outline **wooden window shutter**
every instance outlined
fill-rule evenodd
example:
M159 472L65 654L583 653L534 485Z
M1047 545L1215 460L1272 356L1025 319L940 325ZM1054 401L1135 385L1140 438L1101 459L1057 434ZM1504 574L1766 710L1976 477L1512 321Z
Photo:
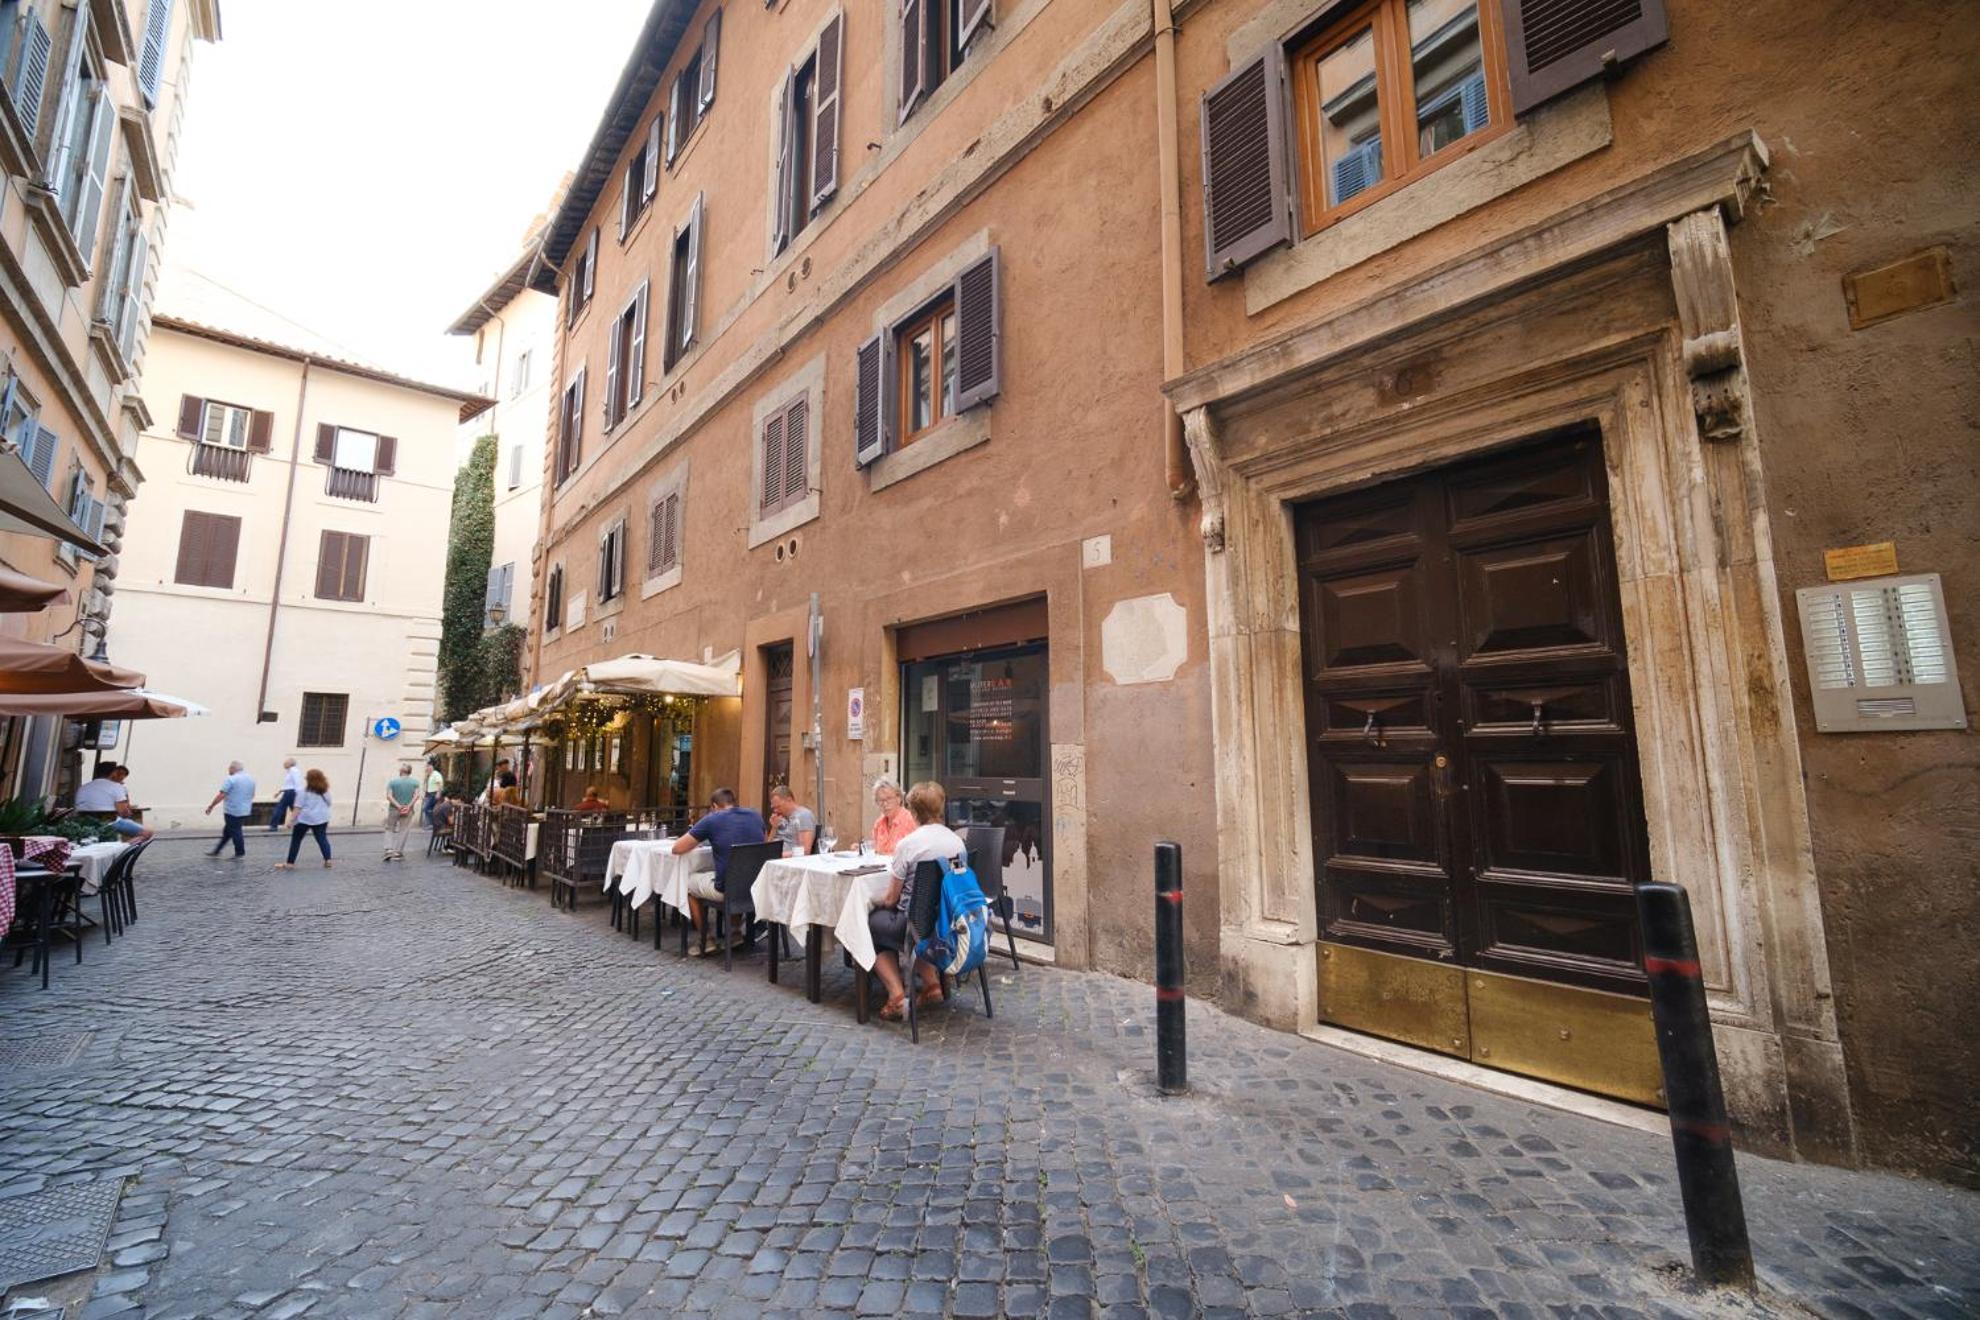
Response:
M678 74L670 90L667 120L665 162L669 167L674 163L681 145L681 133L688 109L684 80Z
M710 14L703 33L699 71L699 84L697 102L699 113L705 114L715 101L717 61L722 12L718 7Z
M36 11L29 10L25 18L26 30L22 40L21 60L13 88L13 98L26 138L31 142L35 137L52 54L52 34Z
M49 488L56 465L55 461L60 447L60 437L48 427L34 423L28 423L34 428L35 444L29 462L30 469L44 488Z
M664 536L665 556L662 567L669 570L678 566L681 558L681 495L677 492L669 495L664 502Z
M366 595L366 585L369 536L346 534L340 599L355 602L364 602Z
M619 418L619 380L621 374L624 320L623 316L612 324L608 341L606 385L602 403L604 422L607 430L616 425Z
M814 212L836 192L839 165L842 67L842 16L835 15L821 32L817 47L814 82L813 151L813 192L806 204Z
M958 412L982 404L999 394L1001 381L1000 305L1001 297L1001 276L999 248L994 247L956 277L953 294L956 317L956 362L953 407Z
M992 26L992 0L961 0L957 44L958 49L967 48L980 30Z
M661 497L650 504L648 516L647 575L649 579L664 570L666 555L665 526L666 497Z
M784 437L785 415L780 409L765 420L761 440L761 486L759 508L761 513L767 514L775 511L781 503L784 466Z
M1505 17L1513 111L1518 115L1667 41L1668 21L1663 0L1501 0Z
M704 207L704 194L697 194L689 223L686 269L684 280L684 300L682 316L680 350L684 351L695 343L697 338L698 311L702 264L701 259Z
M599 229L594 227L587 239L583 262L580 305L588 304L593 296L595 285L595 272L599 240Z
M224 515L201 515L208 520L207 551L205 585L229 589L234 585L239 539L242 523L240 517Z
M182 517L182 526L174 577L176 584L204 585L203 578L207 553L207 515L187 510Z
M200 439L202 434L205 403L204 399L188 395L182 395L177 425L177 435L183 439L196 441Z
M802 502L809 494L808 449L808 397L802 396L792 402L786 413L785 434L785 468L782 498L786 507Z
M320 423L318 427L314 455L314 461L321 464L330 464L334 461L336 438L336 426L326 423Z
M1286 152L1283 50L1275 43L1257 58L1239 67L1201 98L1201 130L1207 278L1213 282L1291 238L1291 215Z
M162 75L173 5L172 0L150 0L147 11L145 28L137 74L140 87L147 103L155 103L162 83Z
M96 242L107 189L111 149L116 134L117 112L107 86L99 88L86 112L91 116L90 133L82 163L83 169L77 194L73 230L78 249L83 255L86 267L93 266L96 258Z
M343 575L346 533L329 530L323 530L320 537L319 561L315 592L316 598L330 600L338 599Z
M854 400L854 422L857 465L866 466L886 453L887 430L882 392L883 335L877 333L857 349Z
M596 595L600 603L610 598L610 566L609 562L610 546L610 537L608 533L601 536L598 545L598 556L596 586Z
M272 412L261 410L256 410L251 413L251 418L247 448L250 452L267 454L271 450L273 417Z
M544 626L546 631L555 630L561 626L563 610L563 568L559 566L551 571L547 580L545 595L545 619Z
M794 187L793 151L795 140L795 71L787 69L780 92L778 114L779 138L773 206L773 250L781 253L791 237Z
M625 367L628 376L627 395L629 406L638 402L643 395L644 381L644 363L648 322L650 281L642 284L634 300L628 352Z
M903 123L923 97L927 87L925 29L927 25L926 0L902 0L900 27L900 68L901 76L899 118Z
M397 437L382 435L377 438L376 457L374 469L378 476L394 476L396 472L396 455Z
M657 193L662 147L662 137L664 114L656 114L649 130L643 166L642 189L643 200L650 201Z

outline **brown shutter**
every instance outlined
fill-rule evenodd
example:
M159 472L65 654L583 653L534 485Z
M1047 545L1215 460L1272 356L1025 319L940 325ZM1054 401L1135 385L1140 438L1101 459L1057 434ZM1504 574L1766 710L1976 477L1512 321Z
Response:
M715 99L717 62L722 12L718 7L710 14L703 33L700 59L698 97L698 117L711 107Z
M397 438L392 436L379 436L377 440L375 471L379 476L394 476L396 469L396 452Z
M239 540L242 522L239 517L223 515L205 515L211 520L208 534L207 585L231 590L234 584Z
M992 0L961 0L957 44L958 49L966 49L981 29L995 25L991 22L992 10Z
M270 411L255 410L252 414L247 448L251 452L264 454L271 451L273 417Z
M1501 0L1506 26L1513 111L1516 115L1610 70L1618 64L1664 43L1668 37L1668 22L1663 0Z
M1201 98L1201 143L1208 280L1217 280L1291 238L1290 201L1286 162L1283 51L1275 42L1261 56L1238 68Z
M784 432L785 414L780 410L765 420L761 440L761 489L759 507L761 513L773 512L781 502L784 465Z
M323 423L318 425L314 455L314 460L321 464L329 464L334 461L336 436L336 427L330 424Z
M681 549L680 496L677 492L668 496L665 502L664 539L666 550L664 567L670 570L679 565Z
M784 474L782 500L788 506L802 501L808 493L808 399L801 396L790 405L786 414Z
M862 467L882 457L886 451L885 409L882 397L882 376L883 336L877 333L857 350L854 406L856 461Z
M202 437L205 399L183 394L177 426L177 433L180 438L196 441Z
M366 597L366 585L369 536L346 534L340 599L355 602L363 602Z
M647 576L652 576L662 571L666 550L664 520L666 500L663 496L649 507Z
M954 281L956 357L954 409L959 412L988 401L999 393L1001 380L1000 314L1001 278L999 249L993 246L987 254L963 270Z
M842 17L835 15L821 32L816 51L814 84L813 147L813 192L804 202L809 211L814 211L833 195L837 186L841 111Z
M901 76L899 118L903 123L926 92L926 43L924 39L927 15L925 11L926 0L901 0L900 38Z
M174 576L175 583L187 585L206 585L203 579L206 565L208 535L207 514L186 510L182 518L182 527Z
M319 563L314 595L319 599L330 600L337 599L343 575L343 560L345 552L345 533L324 529L320 538Z

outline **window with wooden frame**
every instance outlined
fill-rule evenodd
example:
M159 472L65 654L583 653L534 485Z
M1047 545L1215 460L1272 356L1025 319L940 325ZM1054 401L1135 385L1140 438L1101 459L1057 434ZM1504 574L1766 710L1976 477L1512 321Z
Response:
M186 510L183 515L174 579L177 584L228 589L233 587L242 520L237 516Z
M555 473L555 483L561 485L577 472L582 463L582 433L585 369L581 366L564 394L559 413Z
M1317 24L1288 44L1272 42L1203 94L1200 110L1207 280L1218 281L1294 238L1294 195L1300 237L1310 236L1511 130L1517 116L1663 43L1669 35L1663 0L1366 0L1354 5L1329 5Z
M1294 49L1290 66L1303 233L1310 234L1409 183L1511 127L1511 112L1498 7L1492 0L1372 0Z
M661 145L664 113L655 116L639 149L628 163L624 176L619 224L619 239L623 243L656 195L661 161Z
M718 8L711 13L704 27L701 42L689 56L673 81L668 106L665 160L670 167L714 104L721 12Z
M810 399L805 392L770 414L764 421L759 440L760 489L758 515L766 518L801 503L810 495L809 459L812 441L809 425Z
M589 234L572 268L567 284L567 326L574 326L594 295L599 232L595 226Z
M622 516L600 535L597 599L601 606L621 595L624 589L625 574L626 521Z
M871 338L858 349L855 376L855 436L857 463L864 465L917 440L950 417L991 400L1001 391L1001 271L999 249L994 247L965 266L948 287L899 324Z
M616 426L640 400L643 392L647 326L648 284L642 283L631 301L614 322L608 347L608 369L605 394L605 425L608 430Z
M676 488L654 498L648 509L649 534L646 577L651 580L681 567L683 526L682 517L683 503L681 490Z
M392 476L396 471L396 438L323 422L318 427L313 461L344 472L363 475Z
M315 589L316 599L363 604L366 597L369 536L326 530L321 533L318 571Z
M562 626L564 617L564 569L560 564L552 568L546 578L543 630L547 633L557 632Z
M816 45L786 76L779 104L780 133L773 206L773 250L781 253L837 190L843 17L835 14L821 31Z
M671 250L666 343L663 354L664 370L670 371L696 343L698 332L698 308L700 300L701 252L703 225L703 196L698 193L685 221L675 230Z
M903 123L913 110L961 66L979 32L992 26L992 0L901 0L900 34L901 66L899 117Z
M304 692L297 741L297 747L344 747L349 708L349 694Z
M266 454L271 449L273 418L270 412L196 396L182 395L176 433L182 439L201 444Z

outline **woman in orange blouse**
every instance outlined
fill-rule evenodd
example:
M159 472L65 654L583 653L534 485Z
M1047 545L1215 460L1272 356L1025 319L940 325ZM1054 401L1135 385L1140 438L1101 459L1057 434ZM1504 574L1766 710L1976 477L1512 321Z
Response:
M875 852L880 855L892 855L898 842L917 827L916 819L903 805L903 793L899 785L883 776L873 786L873 799L880 812L870 829Z

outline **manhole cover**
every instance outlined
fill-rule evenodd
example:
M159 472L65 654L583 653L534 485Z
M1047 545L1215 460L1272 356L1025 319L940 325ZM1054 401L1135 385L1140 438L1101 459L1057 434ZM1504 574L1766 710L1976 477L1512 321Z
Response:
M64 1066L75 1061L91 1038L92 1033L85 1031L76 1033L27 1037L0 1040L0 1069L47 1068Z
M95 1267L102 1255L122 1188L121 1180L66 1185L0 1201L0 1289Z

